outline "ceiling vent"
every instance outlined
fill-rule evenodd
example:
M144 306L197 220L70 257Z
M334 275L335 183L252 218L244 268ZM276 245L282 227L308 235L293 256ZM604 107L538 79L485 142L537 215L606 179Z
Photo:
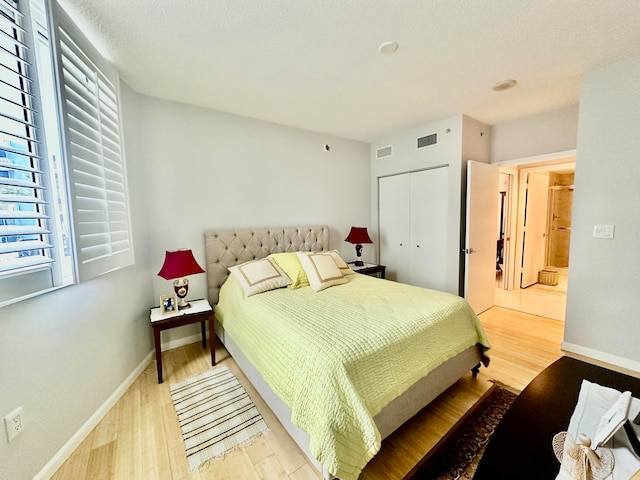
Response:
M387 158L392 156L392 146L388 146L386 147L382 147L376 150L376 158L379 159Z
M428 146L437 144L437 135L435 132L434 134L428 135L417 139L417 148L420 148Z

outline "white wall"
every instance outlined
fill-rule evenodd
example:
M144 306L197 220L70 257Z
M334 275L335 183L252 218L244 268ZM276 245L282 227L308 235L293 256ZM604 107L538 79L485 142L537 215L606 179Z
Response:
M162 265L165 251L189 247L202 267L205 263L204 232L213 229L290 226L316 224L329 224L331 247L339 249L348 261L356 258L354 246L343 241L352 226L370 226L369 145L362 143L141 95L140 140L144 152L144 160L148 168L148 218L151 234L148 250L152 267L153 294L146 302L158 304L158 295L172 292L171 283L155 275ZM163 342L176 346L183 339L198 335L199 327L192 325L163 332ZM190 276L189 299L206 297L206 275ZM366 260L373 260L373 248L365 244L362 257ZM325 151L324 144L331 145L331 152Z
M579 120L570 263L564 348L636 370L640 372L640 225L640 169L639 165L640 139L640 56L589 72L583 79ZM611 240L592 239L592 229L595 224L615 224L615 238Z
M97 278L79 285L75 285L0 309L0 419L20 405L24 410L24 430L11 444L7 444L2 423L0 438L0 480L32 479L43 467L150 353L152 342L148 320L148 312L151 287L148 259L145 249L148 243L145 203L146 179L135 142L126 142L129 181L132 197L133 234L136 265ZM123 86L125 139L136 139L135 94Z
M572 150L576 148L578 113L578 105L570 105L570 106L494 125L491 130L491 163L494 163Z

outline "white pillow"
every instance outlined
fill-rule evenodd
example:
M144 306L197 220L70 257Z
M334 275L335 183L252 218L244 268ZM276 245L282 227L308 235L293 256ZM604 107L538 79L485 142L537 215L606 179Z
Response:
M351 269L351 268L339 253L336 249L323 254L330 255L340 270L344 275L355 274L356 272Z
M303 267L308 278L311 288L316 292L318 292L332 286L346 283L347 281L331 255L323 253L306 253L298 252L297 254L301 264Z
M259 293L286 286L292 283L291 280L275 262L268 258L246 262L240 265L233 266L229 268L230 273L236 278L242 287L247 297Z

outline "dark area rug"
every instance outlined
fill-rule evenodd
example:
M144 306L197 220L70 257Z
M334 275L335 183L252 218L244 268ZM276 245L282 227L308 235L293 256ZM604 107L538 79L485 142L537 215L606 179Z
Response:
M517 396L516 390L496 382L483 398L457 422L449 432L427 455L404 480L471 480L486 446L500 421Z

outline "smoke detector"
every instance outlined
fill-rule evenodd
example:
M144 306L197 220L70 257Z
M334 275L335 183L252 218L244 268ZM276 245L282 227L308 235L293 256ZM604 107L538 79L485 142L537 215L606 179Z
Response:
M394 41L389 41L382 43L379 47L379 52L385 54L391 54L395 52L398 48L398 43Z

